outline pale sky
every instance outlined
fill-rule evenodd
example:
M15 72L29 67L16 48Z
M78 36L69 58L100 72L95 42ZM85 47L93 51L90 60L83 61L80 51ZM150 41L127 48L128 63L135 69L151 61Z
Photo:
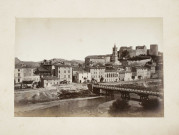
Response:
M159 51L163 51L162 32L162 18L133 18L101 19L51 19L16 19L16 28L15 51L15 56L24 61L40 61L44 59L61 58L69 60L75 59L78 60L84 60L85 57L89 55L95 55L112 54L112 48L115 43L118 48L118 51L121 46L133 46L133 50L137 45L146 45L149 50L150 44L158 44Z

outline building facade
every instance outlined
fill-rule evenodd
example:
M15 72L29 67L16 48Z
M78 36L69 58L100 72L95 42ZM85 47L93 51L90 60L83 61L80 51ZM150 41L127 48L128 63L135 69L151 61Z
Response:
M156 44L151 44L150 47L149 54L154 56L158 56L158 45Z
M130 71L125 71L124 77L124 81L131 81L132 79L132 72Z
M90 66L89 71L91 74L91 79L93 79L97 81L97 82L101 82L100 81L101 78L105 78L105 67L91 67Z
M104 82L118 82L119 80L119 75L117 71L115 70L107 70L106 69L105 74Z
M145 55L147 55L147 49L145 45L143 46L136 46L136 56Z
M60 83L60 79L54 76L48 76L41 78L41 87L47 88L50 87L57 85L61 84Z
M87 68L93 66L94 66L99 63L103 65L104 65L109 62L110 62L110 59L111 55L93 55L85 57L85 68Z
M41 63L41 67L42 67L48 70L49 72L50 70L50 75L53 76L55 76L55 66L53 65L51 60L45 60Z
M151 74L150 70L148 68L142 67L136 67L136 74L139 80L140 79L145 79L150 78Z
M72 81L72 67L68 65L55 65L55 76L59 78L60 81L64 81L65 80L71 83Z
M91 73L83 71L81 71L77 72L77 76L76 74L77 78L77 83L84 83L91 82Z
M37 82L39 80L39 78L38 80L39 76L35 76L34 73L35 68L34 70L34 68L30 68L22 67L24 68L20 67L16 67L14 73L14 82L17 83L23 83L21 82L27 79L30 80L34 80L34 78Z

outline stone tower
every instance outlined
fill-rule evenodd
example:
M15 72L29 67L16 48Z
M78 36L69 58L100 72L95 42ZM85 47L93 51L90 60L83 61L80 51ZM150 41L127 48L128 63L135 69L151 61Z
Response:
M118 57L117 48L115 44L114 44L112 56L113 58L113 62L117 62L118 61Z
M113 50L111 58L111 63L112 61L115 65L119 65L120 63L118 60L118 54L116 45L114 44Z
M158 56L158 45L156 44L151 44L150 47L149 54L151 55Z

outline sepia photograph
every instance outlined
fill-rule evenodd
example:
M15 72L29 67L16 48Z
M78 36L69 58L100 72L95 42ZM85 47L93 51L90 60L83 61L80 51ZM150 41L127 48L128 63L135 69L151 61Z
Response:
M164 79L163 56L163 27L163 18L151 18L146 18L16 18L15 23L15 43L14 84L14 116L17 117L164 117Z

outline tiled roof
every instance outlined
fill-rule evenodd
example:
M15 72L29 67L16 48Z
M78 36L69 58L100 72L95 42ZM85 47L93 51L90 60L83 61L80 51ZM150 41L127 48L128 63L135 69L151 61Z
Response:
M105 70L105 72L117 72L117 70L113 70L115 69L111 70Z
M54 76L47 76L42 79L44 80L57 80L60 79Z
M58 64L54 66L61 67L73 67L69 65L60 64Z

